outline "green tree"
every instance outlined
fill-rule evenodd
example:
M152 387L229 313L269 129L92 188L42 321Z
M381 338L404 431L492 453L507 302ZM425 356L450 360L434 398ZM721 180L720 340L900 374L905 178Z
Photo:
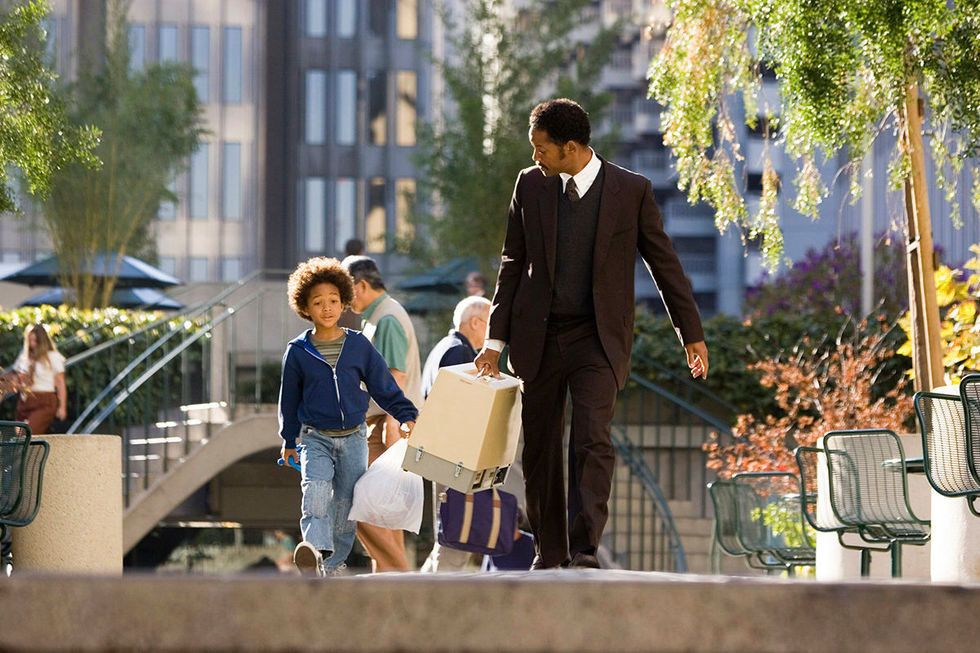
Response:
M671 0L674 17L664 47L651 65L651 94L664 105L665 142L676 155L679 187L694 201L704 199L716 209L719 229L735 224L749 238L762 237L764 255L772 267L778 264L783 249L776 207L780 181L769 159L765 160L760 207L756 215L748 215L735 175L741 157L729 102L741 93L750 125L757 119L761 69L772 69L781 83L781 106L762 108L771 119L778 115L779 137L787 154L797 160L795 209L814 218L827 191L819 169L820 156L844 155L851 181L851 194L856 200L861 190L861 164L878 133L893 127L898 137L889 176L895 187L905 187L908 228L909 295L914 318L913 339L917 382L927 389L942 379L931 240L921 127L923 116L919 87L927 96L937 181L955 207L957 176L980 150L980 0ZM973 202L980 210L980 178L973 174Z
M427 238L404 238L399 246L421 262L436 263L460 256L475 256L486 274L491 272L499 255L506 225L505 212L518 171L531 164L531 149L527 141L528 115L536 103L555 95L573 98L589 111L593 126L597 126L612 96L592 90L601 71L608 60L617 37L617 28L598 28L587 44L575 36L576 27L588 23L582 17L592 3L587 0L533 1L515 14L504 0L468 0L459 16L442 11L451 55L433 62L444 79L447 111L434 124L420 125L418 154L419 182L411 221ZM608 155L615 134L595 142L595 149Z
M44 65L42 43L44 36L40 23L48 10L43 0L31 0L26 2L4 3L0 11L0 149L0 212L18 210L12 183L15 178L23 178L30 194L43 197L50 189L53 175L71 162L90 167L98 164L93 152L98 140L98 130L83 124L69 124L64 103L56 91L55 74Z
M44 212L44 220L63 268L62 286L74 289L78 306L85 308L107 305L115 283L114 279L103 280L85 273L87 260L103 252L120 258L126 254L147 255L154 251L150 228L162 201L176 200L167 185L183 167L204 133L202 108L193 85L193 70L189 67L170 63L148 66L143 70L131 70L126 23L127 1L111 0L107 11L108 37L104 66L84 73L67 92L72 102L74 123L99 125L103 134L98 153L104 165L96 170L73 164L57 175L56 182Z

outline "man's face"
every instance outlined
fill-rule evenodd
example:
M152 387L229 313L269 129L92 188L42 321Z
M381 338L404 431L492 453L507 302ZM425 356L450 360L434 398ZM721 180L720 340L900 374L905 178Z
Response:
M529 140L533 149L532 160L546 177L553 177L562 172L567 172L565 168L567 164L565 148L553 142L546 131L531 128L529 132Z
M353 290L353 299L351 303L351 308L354 313L362 313L370 304L370 300L366 298L366 296L370 288L370 286L366 280L359 280L354 283Z

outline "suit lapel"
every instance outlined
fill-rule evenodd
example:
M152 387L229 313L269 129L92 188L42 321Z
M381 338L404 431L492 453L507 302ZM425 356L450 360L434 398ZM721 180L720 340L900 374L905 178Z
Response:
M616 199L619 185L617 171L603 159L599 157L603 165L603 181L601 191L598 222L596 230L593 257L594 280L598 276L606 257L611 236L615 232L620 213Z
M558 191L561 177L545 177L543 185L543 191L539 199L539 209L547 264L550 282L554 284L557 242L557 229Z

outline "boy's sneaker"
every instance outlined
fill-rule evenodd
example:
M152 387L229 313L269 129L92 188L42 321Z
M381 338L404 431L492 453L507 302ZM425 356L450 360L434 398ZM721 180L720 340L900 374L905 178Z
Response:
M326 577L340 577L350 575L346 563L342 563L337 567L329 569L325 569L322 575Z
M293 562L303 576L323 576L323 558L321 553L312 545L306 541L302 541L296 546L293 556Z

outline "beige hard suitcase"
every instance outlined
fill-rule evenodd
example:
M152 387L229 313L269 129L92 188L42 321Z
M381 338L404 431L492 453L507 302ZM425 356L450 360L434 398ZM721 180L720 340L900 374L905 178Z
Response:
M442 368L419 414L403 464L404 469L464 493L487 489L503 483L515 457L521 425L520 383L516 378L506 376L496 379L486 377L478 378L475 365L471 363Z

